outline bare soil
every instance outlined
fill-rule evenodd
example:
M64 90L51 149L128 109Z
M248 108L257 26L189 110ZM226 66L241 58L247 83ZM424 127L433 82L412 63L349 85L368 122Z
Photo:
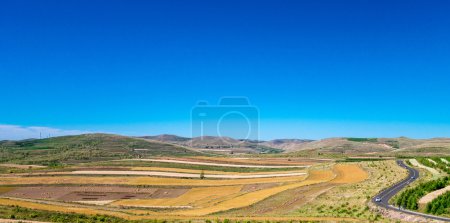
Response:
M11 197L29 199L42 199L66 201L100 201L107 200L130 199L145 199L168 198L175 198L185 193L190 189L183 188L179 189L163 188L138 188L128 187L94 186L72 187L62 187L51 186L47 187L21 187L3 194L4 197Z

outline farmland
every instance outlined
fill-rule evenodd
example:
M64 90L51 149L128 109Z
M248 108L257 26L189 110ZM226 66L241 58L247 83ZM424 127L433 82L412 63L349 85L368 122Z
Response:
M370 174L358 163L336 163L330 160L271 158L266 159L256 158L241 159L237 158L197 156L188 156L184 157L164 157L148 159L127 159L104 161L97 163L83 163L57 168L27 168L25 172L17 172L3 173L0 182L0 204L5 205L13 205L43 211L97 215L104 215L131 220L160 219L208 219L214 217L236 219L240 217L234 213L245 212L248 219L257 219L261 216L246 210L250 207L256 207L293 190L309 190L323 187L349 185L366 181ZM268 220L289 217L282 212L268 216ZM294 219L316 219L315 216L290 216ZM309 202L304 202L285 209L298 209ZM324 219L345 219L348 217L319 216ZM19 167L11 166L9 168L17 169Z
M4 142L3 145L13 145L2 151L14 150L13 155L2 154L9 160L0 165L0 203L7 214L24 217L13 206L25 212L36 212L38 216L58 216L62 218L82 218L94 222L92 215L110 222L132 221L143 222L158 220L183 221L195 220L203 222L211 220L298 221L386 221L392 221L367 208L371 198L380 191L406 176L405 170L399 167L393 159L361 157L343 159L274 155L253 155L228 156L200 152L195 149L139 139L131 139L119 136L103 135L89 135L84 137L63 138L55 141L48 140L23 143ZM102 153L108 145L112 145L116 154L104 157L93 156L83 160L76 160L71 157L61 159L58 165L45 161L48 157L66 155L76 148L83 150ZM16 156L21 151L37 152L38 156L21 159ZM417 158L417 166L426 161L435 165L446 163L440 159L424 160ZM55 221L49 217L46 219L25 217L25 219ZM62 149L67 140L73 141L68 148ZM429 175L431 179L442 176L440 171L437 176ZM362 140L362 142L371 142L375 140Z

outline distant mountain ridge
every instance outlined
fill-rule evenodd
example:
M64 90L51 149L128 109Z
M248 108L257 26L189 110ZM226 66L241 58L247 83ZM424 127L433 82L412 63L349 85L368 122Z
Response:
M266 141L256 141L235 139L228 137L223 137L209 136L192 138L182 137L171 135L171 137L163 137L164 135L149 137L153 139L195 148L212 149L228 149L232 150L238 148L248 148L252 149L259 148L270 148L280 150L285 153L295 154L306 153L312 154L316 153L343 154L376 155L395 155L402 154L406 155L425 154L437 154L450 155L450 138L414 139L404 137L392 138L354 138L350 137L328 138L319 140L297 139L277 139ZM182 140L172 140L174 139L182 138Z

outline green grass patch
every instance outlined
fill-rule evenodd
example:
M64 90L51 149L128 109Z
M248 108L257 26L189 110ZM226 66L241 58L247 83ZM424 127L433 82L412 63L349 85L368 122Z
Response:
M129 160L124 160L122 161L110 161L95 163L84 164L86 165L95 166L111 166L134 167L155 167L174 168L200 170L218 171L231 172L273 172L280 171L301 170L306 168L300 168L296 167L290 168L253 168L235 167L213 166L200 165L196 165L177 163L153 162L149 161Z
M376 138L347 138L348 141L357 142L378 142L378 139Z

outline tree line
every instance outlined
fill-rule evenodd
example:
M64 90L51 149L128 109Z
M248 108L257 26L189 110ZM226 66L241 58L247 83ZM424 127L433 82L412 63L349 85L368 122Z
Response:
M419 184L419 185L413 188L407 189L401 193L397 200L396 201L396 205L407 209L413 210L417 210L418 208L418 203L419 199L430 192L441 189L445 187L450 184L450 177L448 176L443 178L442 178Z
M425 212L438 215L446 214L449 214L450 212L449 207L450 209L450 191L447 192L439 196L429 203L427 204Z

